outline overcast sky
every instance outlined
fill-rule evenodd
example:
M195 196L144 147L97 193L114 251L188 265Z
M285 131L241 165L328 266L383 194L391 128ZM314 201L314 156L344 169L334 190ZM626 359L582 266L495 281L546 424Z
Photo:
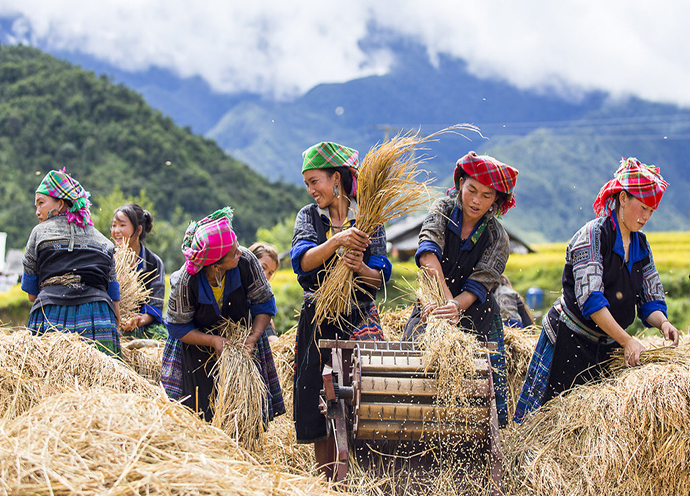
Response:
M690 44L687 40L690 3L684 0L483 0L475 1L453 0L398 1L380 0L266 0L262 1L230 0L189 1L185 0L1 0L0 18L15 19L2 38L51 50L78 50L127 71L140 71L155 66L170 70L182 77L200 76L219 92L247 90L285 98L305 92L318 83L341 82L367 75L385 73L391 63L391 55L384 50L365 54L360 45L373 25L413 39L427 47L431 61L443 53L466 60L471 71L482 77L501 77L520 87L557 87L565 91L599 89L618 95L633 94L649 100L690 105Z

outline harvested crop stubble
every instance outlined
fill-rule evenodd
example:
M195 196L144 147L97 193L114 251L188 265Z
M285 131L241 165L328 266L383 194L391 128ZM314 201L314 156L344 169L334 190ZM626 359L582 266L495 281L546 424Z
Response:
M161 381L161 374L162 358L164 347L164 341L148 339L137 339L121 342L124 361L141 376L149 380L153 384L158 385Z
M464 332L457 326L450 323L448 319L435 317L431 314L427 316L425 331L420 340L424 353L425 366L427 371L434 371L437 379L437 403L447 405L465 405L469 403L476 375L475 364L475 355L480 352L481 348L475 336ZM416 293L422 306L428 303L435 303L440 307L446 302L440 280L436 275L421 269L418 274L419 288Z
M228 319L223 319L212 332L229 340L231 344L226 344L221 355L214 365L211 372L216 382L212 399L213 416L212 425L221 429L239 442L242 446L251 451L260 451L262 446L264 427L263 415L267 408L267 389L253 356L249 354L244 344L250 332L243 323L236 323Z
M419 132L396 136L372 148L363 159L357 181L357 196L358 208L355 214L355 226L371 237L377 228L394 219L425 207L429 199L428 182L417 180L422 172L418 167L425 162L425 158L415 158L414 152L422 145L437 140L439 135L448 132L457 132L462 129L466 130L479 131L475 126L464 124L450 127L425 137L421 136ZM366 292L368 287L359 278L355 278L352 270L346 267L341 257L335 257L326 270L324 281L315 293L316 300L314 322L320 323L324 320L337 323L338 316L350 313L355 304L354 290L359 289Z
M521 425L516 425L504 444L504 459L508 469L512 494L577 495L653 495L657 496L690 494L690 437L686 431L690 420L690 371L687 366L676 363L652 363L644 366L624 370L613 378L597 383L577 387L566 394L557 397L532 414Z
M139 314L139 309L145 304L149 302L151 290L146 287L146 277L153 277L154 273L142 276L143 271L137 268L139 256L129 247L127 238L122 247L118 248L115 253L116 278L120 286L120 318L122 322L126 322Z
M0 332L0 414L5 418L13 418L50 396L70 390L99 386L122 392L130 392L153 398L159 396L160 390L120 361L104 354L74 333L51 332L40 336L34 336L29 329L17 329L10 332Z
M257 495L261 494L292 495L334 494L316 478L293 475L280 471L280 467L263 467L223 432L208 425L186 408L163 397L152 399L133 394L123 394L94 388L76 393L65 393L48 399L18 418L0 423L0 490L9 494L70 494L93 495L109 494L222 495Z
M504 337L508 396L508 417L512 418L519 398L530 361L535 349L541 330L541 326L529 326L525 328L504 327Z

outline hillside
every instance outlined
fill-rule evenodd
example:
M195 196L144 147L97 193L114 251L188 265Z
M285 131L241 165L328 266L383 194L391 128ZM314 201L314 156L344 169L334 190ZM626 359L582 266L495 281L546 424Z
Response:
M35 221L33 205L35 188L47 170L64 167L91 192L93 199L108 195L118 186L126 198L143 194L154 206L157 221L174 221L179 245L184 228L190 219L197 219L225 205L235 208L235 228L242 242L253 241L257 228L273 225L301 207L309 198L301 187L279 183L275 174L268 180L224 152L212 141L180 128L169 118L150 108L139 94L121 85L112 84L106 76L97 77L92 73L58 60L35 49L22 46L0 46L0 229L7 232L9 248L22 248Z

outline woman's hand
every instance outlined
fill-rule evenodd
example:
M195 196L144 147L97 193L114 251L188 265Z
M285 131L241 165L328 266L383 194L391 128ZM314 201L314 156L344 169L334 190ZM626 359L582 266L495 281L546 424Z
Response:
M246 338L244 345L247 351L250 355L253 354L257 340L259 340L253 335L251 335Z
M371 243L369 237L365 232L360 230L355 227L350 227L352 228L345 229L333 236L336 240L339 246L353 250L364 252Z
M663 333L665 340L669 341L673 341L672 344L674 346L678 344L679 340L679 330L668 320L666 320L660 325L660 329Z
M421 321L425 323L428 316L432 311L436 309L438 305L434 302L428 302L421 307L420 313Z
M624 346L624 357L626 366L630 367L634 367L640 365L640 358L641 352L645 351L645 347L637 340L631 337Z
M230 341L220 336L217 336L213 335L213 338L212 345L214 349L216 354L220 357L224 348L226 343L230 345Z
M363 264L363 252L358 250L351 249L344 254L342 258L345 265L349 268L356 273L360 272L362 268Z
M452 324L457 324L460 319L460 307L456 300L448 300L445 304L434 309L431 314L438 318L444 319L448 319Z
M139 319L140 316L137 315L129 319L123 323L122 323L121 327L123 331L128 332L132 331L138 327Z

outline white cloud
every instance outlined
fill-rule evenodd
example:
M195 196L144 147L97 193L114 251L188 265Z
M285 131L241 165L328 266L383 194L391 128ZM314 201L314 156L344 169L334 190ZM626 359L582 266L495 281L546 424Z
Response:
M249 90L283 97L304 92L318 83L343 81L387 71L392 60L385 52L365 53L359 43L366 38L371 22L424 43L432 60L442 53L465 59L472 71L481 76L501 77L522 88L571 85L581 89L603 89L617 95L634 94L647 99L690 105L689 45L685 41L684 20L689 18L690 4L677 0L648 1L548 0L483 0L371 1L291 0L251 2L164 0L102 0L94 3L83 0L7 0L0 5L0 17L20 17L9 34L20 41L30 33L29 43L52 50L81 51L131 72L154 66L170 69L182 77L200 75L216 90L226 92Z

